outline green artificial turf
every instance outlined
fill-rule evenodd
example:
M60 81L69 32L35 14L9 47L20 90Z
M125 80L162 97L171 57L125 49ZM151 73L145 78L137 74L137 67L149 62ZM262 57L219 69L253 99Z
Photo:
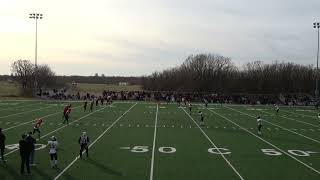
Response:
M71 180L86 179L139 180L208 180L216 179L220 180L231 179L273 180L320 180L320 121L317 116L318 111L311 108L301 107L280 107L280 111L277 115L272 106L209 105L207 109L202 104L194 104L190 116L188 108L174 104L160 104L140 102L116 102L109 106L96 106L93 112L83 112L82 102L72 102L73 108L69 125L62 124L62 111L67 102L45 101L0 101L0 125L7 137L6 144L10 145L17 144L22 133L26 133L32 130L32 123L35 118L44 117L44 123L41 127L41 139L36 143L46 145L51 136L56 136L59 144L58 156L59 164L59 169L51 169L50 164L48 150L44 149L36 151L35 159L37 166L31 168L32 176L20 175L20 157L17 149L5 149L6 167L1 164L0 169L0 180L23 179L58 179ZM84 154L83 159L78 159L79 151L78 138L84 130L90 137L91 143L88 159ZM256 127L256 118L259 114L263 120L262 135L258 137ZM205 125L200 126L198 111L204 112Z

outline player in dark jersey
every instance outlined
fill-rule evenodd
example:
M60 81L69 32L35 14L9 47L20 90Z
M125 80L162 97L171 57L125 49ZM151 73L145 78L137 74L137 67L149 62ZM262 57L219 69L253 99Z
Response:
M101 99L97 98L95 104L96 102L96 107L98 107L99 101Z
M92 112L93 111L94 101L93 99L90 104L90 112Z
M33 136L37 131L38 135L39 140L41 136L40 133L41 135L40 128L41 124L42 126L43 121L40 117L39 119L37 119L33 126L33 133L32 131Z
M104 104L104 98L102 97L100 97L101 106L105 105Z
M84 106L84 113L86 111L87 107L87 101L85 101L84 104L83 108Z
M64 107L63 114L62 118L65 118L65 115L69 108L71 108L71 104L67 105Z
M168 105L170 102L170 96L166 96L166 101Z
M69 121L69 116L71 112L72 108L71 110L71 105L69 105L67 110L65 111L64 115L64 119L63 124L67 123L68 125Z

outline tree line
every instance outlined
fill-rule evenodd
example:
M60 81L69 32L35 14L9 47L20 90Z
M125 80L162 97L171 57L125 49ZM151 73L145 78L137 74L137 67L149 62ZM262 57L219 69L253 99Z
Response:
M78 83L101 84L117 84L120 82L126 82L130 84L136 85L137 84L141 84L141 77L130 77L112 76L108 77L103 74L102 73L100 77L96 72L94 76L79 76L75 75L71 76L59 76L55 74L51 68L47 65L43 64L36 66L29 60L16 60L11 65L11 75L4 75L0 76L0 81L5 81L9 80L18 82L21 86L21 92L23 96L31 96L41 89L52 88L67 88L74 82Z
M311 65L302 65L289 62L279 62L277 61L270 64L265 64L260 61L251 62L246 64L241 67L236 67L231 58L213 54L198 54L196 55L190 55L180 66L172 68L159 72L155 72L148 76L142 77L142 85L145 90L158 91L203 92L210 92L224 94L242 93L259 94L295 93L306 93L313 94L315 87L316 69Z
M260 61L256 61L245 64L241 67L236 67L231 58L213 54L198 54L196 55L191 55L179 66L164 70L160 72L155 72L148 76L140 77L122 77L118 76L108 77L103 74L100 77L97 73L93 76L57 76L48 65L40 65L36 66L28 60L18 60L11 64L11 76L0 76L0 80L5 80L9 79L20 82L23 92L28 93L35 92L35 87L40 88L51 88L66 87L73 82L79 83L116 84L119 82L127 82L131 84L141 84L146 91L166 91L189 92L200 92L226 94L237 94L241 93L256 94L300 93L304 93L313 94L315 89L316 69L311 65L302 65L289 62L280 62L276 61L270 64L265 64Z

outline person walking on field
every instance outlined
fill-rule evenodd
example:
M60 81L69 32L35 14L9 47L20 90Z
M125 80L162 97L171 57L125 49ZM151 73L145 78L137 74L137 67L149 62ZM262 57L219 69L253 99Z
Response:
M88 149L88 145L90 141L88 136L87 136L86 132L83 132L78 141L80 145L80 158L82 158L83 149L84 150L86 150L87 159L89 156Z

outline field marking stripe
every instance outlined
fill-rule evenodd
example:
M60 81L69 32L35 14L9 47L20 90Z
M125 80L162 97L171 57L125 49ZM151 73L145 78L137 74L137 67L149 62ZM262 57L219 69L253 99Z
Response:
M26 122L10 127L2 130L5 131L21 126L22 126L29 123L35 121L33 120ZM46 118L57 114L62 113L60 111L58 112L46 115L42 117L39 118ZM82 107L82 105L78 106L77 106L72 109L76 109Z
M315 127L320 127L320 126L310 123L298 120L284 116L280 115L280 117L293 121L294 121L305 124ZM273 114L267 111L261 110L261 112L264 112L268 114Z
M40 108L27 111L25 111L17 113L4 116L1 116L0 119L3 118L9 117L17 115L26 113L31 112L38 111L42 109L46 109L51 107L53 106L46 106L48 107L44 107Z
M202 129L190 115L191 114L187 113L185 109L182 109L189 117L200 130L202 133L207 139L217 150L226 162L238 176L241 180L245 180L244 179L240 174L235 168L229 161L221 152L215 144Z
M304 135L293 131L291 130L276 124L266 120L262 120L265 122L272 125L284 130L285 130L292 133L297 135L303 137L312 141L320 144L320 141L317 140ZM254 116L243 112L232 108L227 106L224 106L227 108L232 110L246 115L254 118L257 118L255 117Z
M135 104L131 106L128 110L115 120L103 133L99 135L99 137L95 139L95 141L90 144L88 148L89 149L102 137L119 121L122 117L130 111L133 107L137 105L137 103L135 103ZM57 175L54 179L55 180L62 176L64 172L65 172L80 158L79 154L72 162ZM85 153L85 152L86 151L82 152Z
M41 102L37 102L39 103L28 104L23 106L13 107L8 108L4 109L0 109L0 111L3 111L13 109L17 109L31 106L41 104Z
M13 102L11 102L0 102L0 110L1 110L3 106L18 106L18 108L20 104L20 107L22 103L23 105L25 102L20 103L22 102L15 104L12 105L8 104Z
M152 154L151 163L150 176L150 180L153 180L154 164L155 148L156 140L157 128L158 112L158 103L157 106L155 120L155 125L154 134L153 143Z
M38 103L28 104L26 105L14 107L7 108L3 109L1 107L0 111L8 110L11 109L15 109L27 107L40 104L40 102Z
M317 117L309 115L302 114L298 113L292 112L285 110L281 109L283 110L280 110L288 113L302 116L314 118L315 119L319 119Z
M92 112L82 117L78 118L78 119L71 122L70 123L60 127L40 137L40 139L60 130L61 129L65 128L65 127L78 121L91 115L92 114L93 114L102 110L106 108L107 107L109 107L107 106L105 107L104 107L98 110ZM5 154L4 156L10 155L11 154L18 150L19 150L19 148L14 150L13 150ZM38 138L37 140L39 140Z
M310 166L296 158L285 151L281 149L275 145L264 139L260 137L248 130L239 125L230 119L222 115L221 115L218 113L209 109L208 110L217 115L228 121L236 126L237 126L241 129L254 136L264 142L280 151L293 159L300 163L306 167L319 174L320 174L320 171Z

